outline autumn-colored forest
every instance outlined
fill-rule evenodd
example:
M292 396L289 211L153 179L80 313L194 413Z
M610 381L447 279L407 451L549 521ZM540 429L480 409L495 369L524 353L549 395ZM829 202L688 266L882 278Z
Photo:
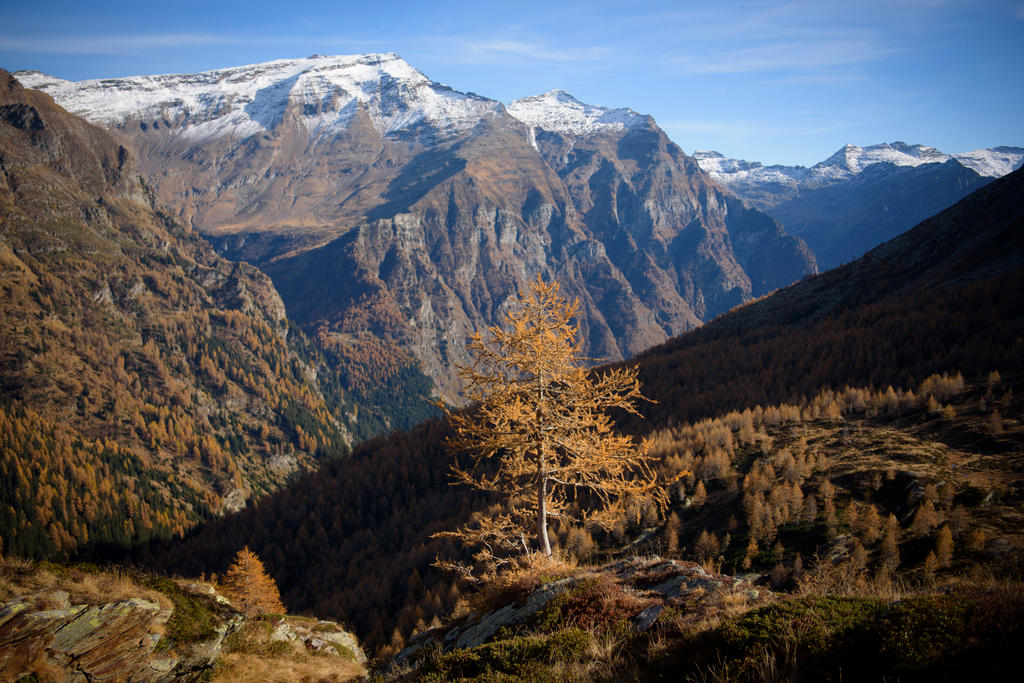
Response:
M155 206L152 191L135 174L131 156L105 133L56 107L45 94L24 90L5 71L0 76L0 104L9 115L0 126L0 298L0 523L3 552L26 557L65 557L84 546L110 544L124 546L182 534L192 525L274 488L318 460L344 452L349 441L346 395L337 385L322 353L288 324L281 301L268 278L253 267L220 259L206 242Z
M1017 320L1024 312L1024 276L1016 275L877 303L802 326L717 330L714 326L644 355L640 362L644 392L656 402L644 407L648 420L624 422L627 429L656 436L666 473L680 467L696 472L675 495L674 518L645 520L653 528L670 521L677 539L671 544L664 529L646 549L666 551L670 545L692 557L703 529L708 532L699 552L721 554L730 569L741 571L747 556L761 571L791 571L796 555L784 549L796 544L804 564L855 509L859 519L872 504L881 520L897 515L897 544L917 538L900 567L916 569L922 547L935 542L904 534L907 501L888 497L909 464L896 460L872 465L881 482L873 489L834 481L822 491L822 475L831 472L833 446L815 445L816 434L833 431L839 418L856 417L859 436L884 452L894 437L947 442L946 448L968 448L976 424L988 425L997 410L1007 435L981 443L982 452L1013 450L1019 445L1020 381L1024 363L1024 343ZM447 486L446 425L434 419L412 430L358 446L349 459L334 461L258 505L203 528L179 546L152 549L147 561L188 574L225 566L242 542L264 557L290 609L340 617L357 629L369 649L389 649L456 606L462 587L432 566L436 557L458 557L464 551L429 535L461 525L494 502L471 490ZM587 557L602 543L614 545L637 540L642 529L625 525L607 537L555 523L554 543ZM794 481L785 480L788 493L773 493L791 458L804 458L798 472L802 512L792 506ZM934 392L927 386L947 381L928 377L943 372L959 374L970 390ZM714 496L719 514L711 521L694 505L694 497ZM758 509L749 517L751 486L772 509L770 520ZM949 429L941 414L950 403L959 427ZM718 422L689 427L685 424L709 415L723 416ZM988 393L988 376L994 369L1003 377ZM770 475L758 462L785 461ZM959 484L954 495L973 500L967 484ZM953 511L943 501L939 517L948 521ZM869 542L864 548L872 558L883 551ZM793 524L807 526L792 539ZM920 486L937 485L937 475ZM926 397L940 401L938 412ZM778 497L786 498L784 515Z

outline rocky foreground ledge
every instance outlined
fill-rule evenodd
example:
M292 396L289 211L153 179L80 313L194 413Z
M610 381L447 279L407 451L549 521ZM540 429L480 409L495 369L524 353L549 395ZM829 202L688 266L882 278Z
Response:
M243 623L243 617L228 605L211 601L216 621L207 637L173 644L164 638L174 609L152 599L130 598L99 604L71 604L68 593L57 588L11 599L0 610L0 679L17 680L23 676L44 673L48 679L71 681L171 681L194 680L213 666L220 654L225 637Z
M594 633L626 627L634 634L644 633L666 616L678 622L682 615L691 620L712 619L736 609L743 611L772 602L776 597L771 591L740 578L712 572L693 562L650 557L625 559L604 566L571 571L569 575L549 580L536 576L526 577L485 598L479 608L446 625L419 633L383 669L386 676L409 677L425 654L436 658L438 654L470 649L515 635L552 633L569 628L579 628Z
M0 607L0 681L32 680L118 683L127 681L153 683L218 679L218 674L227 667L250 668L256 659L261 670L278 678L273 664L287 659L288 669L312 668L319 672L331 671L337 681L357 676L367 659L354 637L334 622L302 617L267 615L248 619L206 583L161 578L145 580L140 597L126 597L127 589L112 590L101 584L94 599L86 601L59 587L48 586L9 598Z

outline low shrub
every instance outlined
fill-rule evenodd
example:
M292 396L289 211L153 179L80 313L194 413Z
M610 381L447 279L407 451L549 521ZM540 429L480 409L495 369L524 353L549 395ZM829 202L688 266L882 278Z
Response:
M165 639L175 643L191 643L210 639L216 635L217 620L214 612L212 599L188 593L181 588L176 582L168 578L151 578L145 581L146 586L167 596L173 604L173 610L166 626Z
M608 576L602 575L586 578L571 589L554 597L534 618L533 627L540 632L552 632L569 627L574 627L591 630L603 631L613 625L630 619L640 612L649 603L628 594Z
M577 628L569 628L543 636L523 636L490 642L470 649L456 650L438 656L425 663L419 672L418 679L425 681L442 681L484 679L491 680L507 677L536 681L561 680L556 672L562 667L583 661L588 652L592 637L586 632Z
M1024 592L1018 588L1004 591L967 591L912 596L891 603L878 598L824 596L791 598L727 620L711 630L676 633L672 647L664 647L647 667L654 676L669 674L692 680L814 680L818 681L867 680L933 681L954 680L1002 680L1016 675L1016 661L1024 645Z

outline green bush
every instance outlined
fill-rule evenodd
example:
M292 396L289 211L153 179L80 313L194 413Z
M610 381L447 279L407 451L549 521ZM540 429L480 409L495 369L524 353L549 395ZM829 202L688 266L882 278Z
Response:
M877 630L880 641L879 652L882 658L892 663L895 671L920 671L934 667L947 658L968 646L970 642L968 601L959 596L945 595L933 596L929 595L908 598L893 605L879 622Z
M174 643L189 643L212 639L216 634L217 618L211 609L210 600L205 600L200 596L190 594L184 591L170 578L152 578L145 582L146 586L165 594L172 602L174 607L166 627L165 639Z
M1017 658L1024 649L1024 596L1014 591L988 593L969 591L959 593L914 596L891 604L872 598L818 597L789 599L743 614L708 631L678 633L676 643L647 664L651 676L670 676L700 680L722 678L739 681L792 679L812 681L897 680L906 681L1000 680L1017 677Z
M560 663L569 664L582 661L590 643L590 635L581 629L573 628L556 632L546 636L525 636L495 641L469 649L451 651L425 663L420 673L420 679L428 681L476 680L554 680L551 670L553 664Z
M727 647L743 649L753 644L769 645L783 641L791 641L801 649L813 654L818 654L835 647L836 643L856 634L875 618L885 607L882 601L869 598L843 598L830 596L789 600L752 611L717 628L717 635Z

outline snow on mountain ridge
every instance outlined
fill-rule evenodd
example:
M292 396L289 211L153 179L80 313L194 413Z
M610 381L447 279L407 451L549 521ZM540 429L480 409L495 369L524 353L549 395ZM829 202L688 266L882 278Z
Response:
M875 163L889 163L899 166L915 166L924 163L943 163L951 157L934 148L920 145L909 145L898 141L893 143L882 143L862 148L854 145L848 144L824 161L816 165L811 169L823 169L837 168L855 174L860 172L866 167Z
M873 164L888 163L897 166L917 166L929 163L944 163L952 159L984 176L1001 177L1020 167L1024 162L1024 148L1010 147L998 147L948 155L931 146L911 145L899 141L862 147L848 144L827 159L809 168L801 166L764 165L759 162L731 159L713 151L696 151L693 156L701 167L716 180L727 186L777 185L797 187L830 185L851 178Z
M70 82L30 70L14 74L25 86L46 91L63 107L101 125L118 126L137 121L141 126L170 124L179 135L200 139L222 136L245 137L271 128L294 111L313 138L345 128L360 106L366 110L375 127L384 134L407 130L426 120L443 132L462 132L475 126L481 117L500 111L501 104L485 98L458 92L431 80L393 53L376 55L316 56L303 59L288 59L208 71L196 74L171 74Z
M507 110L513 117L534 128L563 134L584 135L591 134L604 130L625 130L642 124L649 118L627 108L612 109L596 105L585 104L563 90L552 90L544 94L526 97L513 101L507 105Z

